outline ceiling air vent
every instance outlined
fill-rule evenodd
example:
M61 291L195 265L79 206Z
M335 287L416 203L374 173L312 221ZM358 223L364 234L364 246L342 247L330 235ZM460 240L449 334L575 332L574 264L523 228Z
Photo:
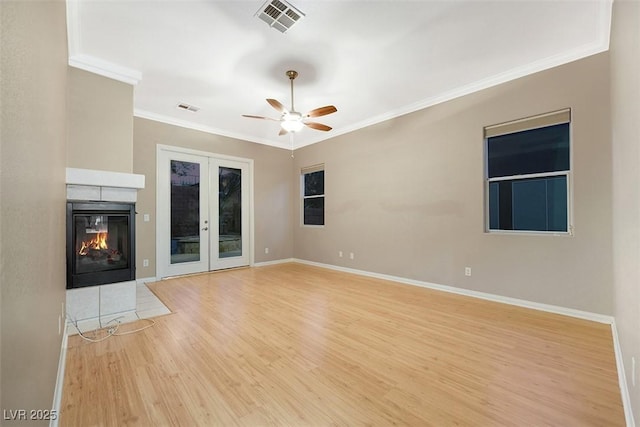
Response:
M283 33L290 29L296 22L305 16L302 12L284 0L269 0L254 14L270 26Z
M200 108L189 104L183 103L181 103L177 105L177 108L180 109L188 111L195 112L199 111Z

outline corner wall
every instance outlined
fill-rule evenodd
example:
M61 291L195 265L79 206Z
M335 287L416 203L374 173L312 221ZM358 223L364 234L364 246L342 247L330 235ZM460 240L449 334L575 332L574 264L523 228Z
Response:
M67 167L131 173L133 166L133 87L134 86L69 66L68 127L68 138Z
M613 279L614 311L630 397L636 422L640 422L640 29L640 3L636 1L626 1L616 0L613 4L611 47L611 85L613 160L613 234L614 274ZM636 361L636 387L632 386L632 356Z
M612 315L611 161L609 87L609 55L603 53L516 80L300 149L296 151L293 182L298 182L301 167L325 163L326 223L324 228L300 227L298 194L294 220L294 257L306 260L439 284L608 315ZM484 154L483 127L489 125L561 109L572 107L573 202L575 236L489 234L484 232ZM464 276L464 267L472 267L472 277ZM349 259L349 252L354 252L354 260Z
M51 410L52 406L62 339L58 326L65 297L65 178L66 130L67 52L65 1L1 1L0 6L1 61L0 84L1 119L0 130L0 211L1 361L1 387L0 408L4 410ZM48 421L5 421L3 412L3 425L48 425Z

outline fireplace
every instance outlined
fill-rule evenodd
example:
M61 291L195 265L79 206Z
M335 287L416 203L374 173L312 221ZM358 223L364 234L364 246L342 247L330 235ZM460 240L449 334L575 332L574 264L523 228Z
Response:
M77 288L135 280L135 246L134 242L135 230L135 203L114 202L67 201L67 289Z

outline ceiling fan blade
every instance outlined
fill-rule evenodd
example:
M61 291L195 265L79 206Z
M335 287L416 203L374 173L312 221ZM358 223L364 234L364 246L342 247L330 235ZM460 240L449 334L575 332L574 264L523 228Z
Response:
M266 99L267 102L280 113L285 113L289 111L284 107L284 105L278 101L274 99Z
M332 128L326 125L320 123L310 122L306 122L305 125L313 129L317 130L326 131L330 131Z
M314 109L308 112L305 116L306 117L317 117L327 115L333 113L337 111L336 107L332 105L328 105L330 106L326 106Z
M282 128L281 128L278 134L280 136L284 135L290 132L288 132L288 131Z
M249 118L262 119L266 120L279 121L278 119L274 119L269 117L260 116L252 115L246 115L244 114L241 116Z

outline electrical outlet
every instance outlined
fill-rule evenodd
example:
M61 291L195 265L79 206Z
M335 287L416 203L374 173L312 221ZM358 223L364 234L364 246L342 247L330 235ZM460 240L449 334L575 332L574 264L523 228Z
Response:
M349 256L351 260L354 260L354 253L352 252L351 251Z
M343 257L343 253L344 252L340 251L339 250L338 255L341 259Z
M471 276L471 268L469 267L465 267L465 276Z
M143 267L148 267L149 265L149 261L148 259L144 259L143 262Z
M145 222L149 222L150 220L150 215L148 214L144 214L143 217L143 221Z
M265 250L265 254L269 254L269 248L267 247L265 247L264 252Z

